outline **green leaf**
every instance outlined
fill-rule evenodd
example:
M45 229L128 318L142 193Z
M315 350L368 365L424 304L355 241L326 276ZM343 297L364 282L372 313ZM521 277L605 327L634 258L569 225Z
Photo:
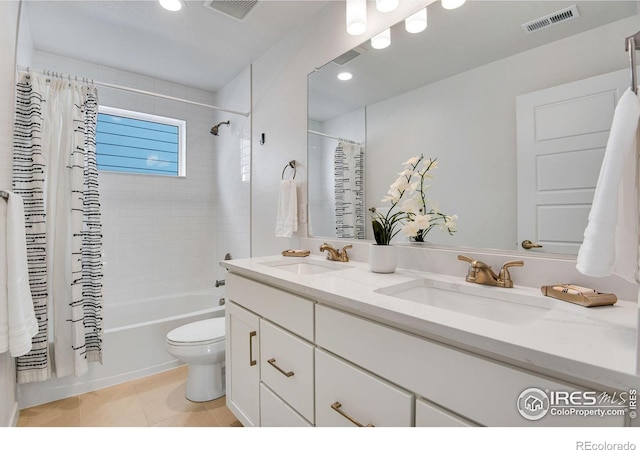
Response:
M385 242L385 231L383 226L380 222L376 220L372 220L372 226L374 234L375 239L378 245L379 244L388 244L388 242Z

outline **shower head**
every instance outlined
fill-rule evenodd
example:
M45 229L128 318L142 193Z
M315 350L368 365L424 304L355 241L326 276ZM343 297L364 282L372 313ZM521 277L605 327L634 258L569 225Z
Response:
M224 125L223 124L228 126L230 125L230 121L225 121L227 122L221 122L218 124L212 127L210 131L211 134L217 136L218 134L218 130L220 125Z

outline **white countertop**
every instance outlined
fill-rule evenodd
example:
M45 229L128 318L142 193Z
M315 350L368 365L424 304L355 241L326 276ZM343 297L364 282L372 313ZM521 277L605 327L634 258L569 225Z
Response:
M588 308L543 296L539 289L516 286L510 289L466 283L463 277L400 269L392 274L378 274L370 272L367 263L352 261L346 263L334 262L342 269L322 273L301 275L265 264L280 261L303 262L303 260L325 261L325 258L312 255L305 258L275 256L222 261L221 265L236 274L272 285L309 298L323 304L355 313L400 329L544 374L594 388L610 388L624 390L640 387L640 377L635 376L637 303L620 299L612 306ZM505 300L510 295L526 294L550 308L534 321L514 324L478 317L391 296L375 291L419 278L426 278L445 284L456 285L465 292L476 292Z

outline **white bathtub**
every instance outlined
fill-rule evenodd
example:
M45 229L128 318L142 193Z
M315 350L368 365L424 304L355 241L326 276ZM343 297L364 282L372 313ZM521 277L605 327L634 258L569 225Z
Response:
M103 313L104 322L103 345L103 364L90 363L88 373L81 377L67 377L59 379L52 379L45 382L20 385L20 409L33 406L106 387L164 371L182 364L166 352L164 348L167 333L178 326L204 319L224 316L224 306L219 305L220 300L224 295L224 288L220 287L203 292L191 293L176 296L147 299L132 302L105 305Z
M192 293L179 296L164 297L141 300L135 302L121 303L110 305L105 305L103 313L104 323L104 334L118 333L132 328L149 327L165 322L180 321L184 319L200 320L199 316L221 312L224 316L224 308L219 305L220 298L224 295L224 288L215 288L210 291L197 293Z

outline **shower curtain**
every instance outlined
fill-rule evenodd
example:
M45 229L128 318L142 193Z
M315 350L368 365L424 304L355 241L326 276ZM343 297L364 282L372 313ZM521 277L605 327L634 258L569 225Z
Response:
M44 75L22 73L17 84L16 115L14 128L13 191L22 196L24 203L30 285L40 332L32 340L32 351L16 360L18 383L43 381L55 376L82 375L88 371L88 361L102 361L102 294L101 229L95 142L97 111L97 92L95 87Z
M336 238L350 238L365 239L364 202L364 149L362 145L344 142L340 142L335 150L334 159L335 201Z

